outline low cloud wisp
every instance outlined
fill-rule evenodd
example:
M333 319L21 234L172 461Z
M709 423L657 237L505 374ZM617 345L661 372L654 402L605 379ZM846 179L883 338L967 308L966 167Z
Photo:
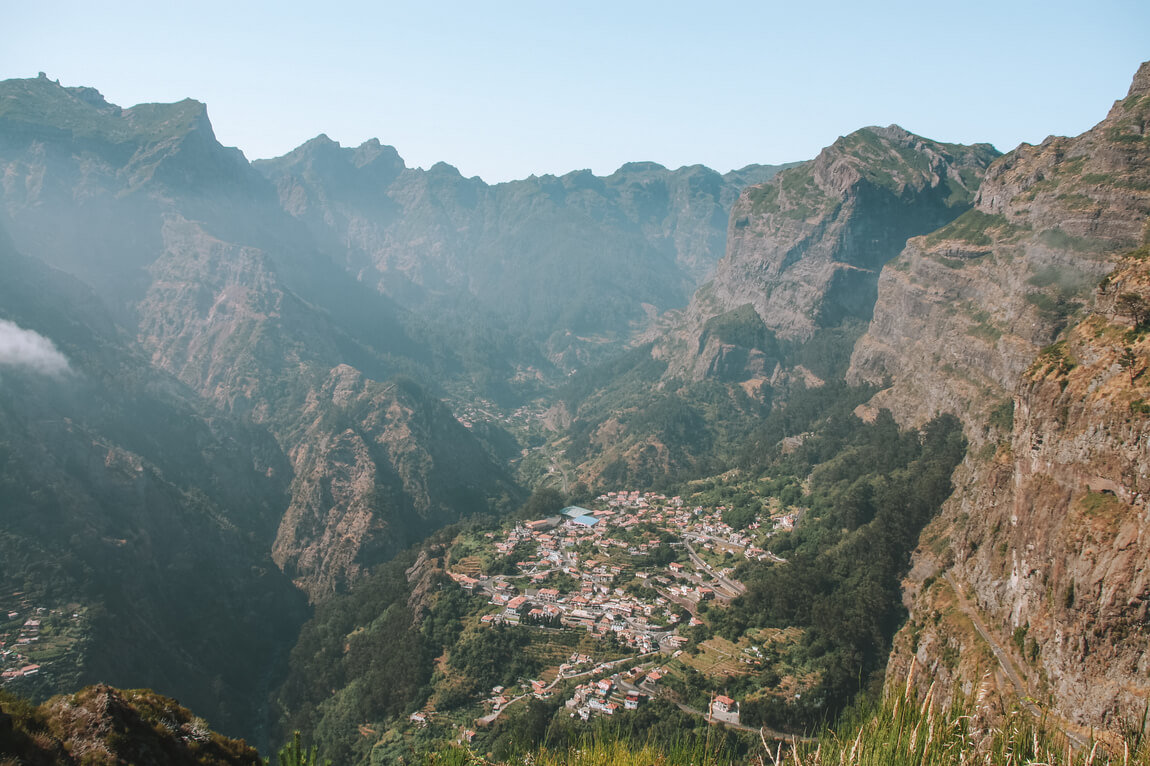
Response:
M51 376L61 376L70 371L69 360L59 351L51 340L34 331L24 329L12 322L0 319L0 366L12 366Z

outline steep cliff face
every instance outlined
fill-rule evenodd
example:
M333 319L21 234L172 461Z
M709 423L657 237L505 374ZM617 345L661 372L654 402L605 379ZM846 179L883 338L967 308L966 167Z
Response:
M1147 419L1150 289L1146 242L1150 241L1150 140L1144 128L1150 111L1150 64L1143 64L1130 91L1099 126L1076 139L1049 139L1038 147L1022 147L990 168L973 216L911 243L898 261L884 272L874 321L854 355L852 370L861 379L890 373L895 385L875 398L912 423L941 410L958 413L976 445L955 478L958 489L922 539L907 586L910 621L896 640L887 681L902 684L912 656L940 683L967 691L993 686L1014 698L1031 696L1052 705L1055 723L1072 732L1137 720L1150 697L1147 620L1150 585L1146 536L1150 423Z
M865 128L835 142L810 163L783 171L769 183L745 190L732 210L727 251L710 283L697 292L677 326L655 352L671 362L667 374L697 378L719 363L715 356L730 349L710 348L699 341L708 320L749 304L773 334L784 339L805 340L821 328L838 326L845 320L870 318L880 268L900 251L909 237L935 229L967 210L986 167L998 154L987 145L969 147L936 143L894 127Z
M1116 255L1140 245L1150 204L1146 130L1150 70L1143 66L1126 99L1116 103L1104 122L1077 138L1049 138L1038 146L1023 145L994 164L988 171L972 210L940 230L911 241L898 259L882 272L873 321L854 351L848 379L879 384L889 377L895 384L876 398L875 405L889 408L903 421L922 422L941 411L964 413L973 440L989 408L1009 392L1041 348L1051 343L1076 311L1089 301L1091 288L1114 267Z
M283 518L274 549L275 560L317 601L345 587L369 566L386 559L464 513L492 513L520 495L508 474L494 467L474 437L456 421L448 409L408 380L379 385L352 368L345 365L334 368L323 385L309 393L301 418L307 425L291 454L296 473L291 503Z
M107 103L92 89L64 88L45 79L0 82L0 170L0 216L11 225L13 239L28 253L88 281L156 366L174 375L223 412L246 419L270 433L295 460L290 469L297 477L339 468L318 464L341 431L322 432L323 407L337 407L320 392L334 369L348 364L370 380L386 380L400 371L422 375L428 355L411 341L391 300L360 283L330 259L306 226L283 211L275 189L235 151L218 145L202 104L144 105L124 110ZM343 529L355 531L359 567L378 562L364 552L385 556L451 514L443 504L426 500L427 482L390 482L381 477L419 473L409 466L377 463L400 459L400 453L374 449L366 459L382 486L359 482L324 513L350 515ZM465 430L417 429L406 433L431 461L446 449L419 439L452 438L473 462L484 452ZM347 583L348 568L321 557L313 559L317 567L333 562L334 572L293 565L291 575L313 594L328 592L331 582ZM289 541L311 540L311 532L293 533L278 517L285 509L311 503L293 495L277 509L277 560L300 560L287 552ZM415 418L443 419L444 407L429 396L409 399ZM489 459L480 475L490 478L491 496L504 495L504 473ZM357 507L372 504L379 524L356 525ZM401 516L424 507L433 508L407 527ZM296 481L291 492L307 490L307 483ZM424 474L432 476L444 466L427 467Z
M287 459L267 432L214 411L174 378L153 368L119 331L92 292L74 279L11 251L0 231L0 314L4 351L0 358L0 588L7 595L22 591L29 604L64 621L57 638L27 647L28 663L43 662L43 673L10 683L39 695L102 679L126 686L148 685L188 700L227 731L260 736L262 700L305 615L305 602L271 560L270 549L288 492L291 470Z
M1065 727L1114 726L1137 719L1150 696L1150 636L1147 632L1150 604L1150 519L1145 500L1150 487L1150 343L1146 321L1150 305L1150 270L1145 249L1115 272L1097 300L1097 309L1033 362L1014 391L1011 409L1000 408L991 432L998 438L967 464L961 488L924 538L910 584L911 621L897 640L889 675L900 684L912 654L938 680L972 689L987 671L1004 693L1050 701ZM994 640L1017 676L1013 681L993 655L977 649ZM979 620L988 639L971 632L968 619ZM965 615L955 605L967 599ZM931 577L942 568L946 578Z
M320 136L281 158L255 163L276 185L283 208L300 221L360 278L418 313L448 313L454 321L491 324L534 340L553 361L564 366L618 347L630 332L660 311L684 305L691 290L708 274L724 250L728 210L743 186L767 180L777 168L753 166L724 175L698 165L672 171L654 163L630 163L606 178L582 170L559 177L546 176L489 186L477 178L466 179L443 162L426 171L406 168L395 150L373 141L351 150ZM538 363L527 354L519 363Z

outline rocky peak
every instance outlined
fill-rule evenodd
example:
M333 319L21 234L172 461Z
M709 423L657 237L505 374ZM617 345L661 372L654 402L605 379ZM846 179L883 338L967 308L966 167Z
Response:
M612 175L627 174L632 174L656 171L667 171L666 167L659 163L651 161L638 161L625 163Z
M869 318L880 267L899 252L909 237L932 230L968 209L984 170L997 153L987 145L969 147L937 143L892 126L885 128L865 128L837 140L810 163L784 170L767 183L745 189L732 210L726 255L719 264L712 282L696 293L679 326L661 339L654 352L670 361L667 375L694 377L716 368L712 361L698 358L703 330L708 321L749 304L770 332L781 338L807 339L821 328L837 326L845 320Z
M945 410L965 418L969 437L976 443L988 408L1008 393L1041 348L1053 341L1075 313L1091 302L1091 287L1114 266L1116 254L1142 244L1150 200L1141 190L1150 188L1150 143L1142 132L1150 109L1150 96L1134 95L1116 103L1104 121L1076 138L1050 137L1037 146L1025 144L996 161L986 172L973 209L945 227L910 241L900 257L881 272L878 301L869 330L856 346L851 365L850 379L878 383L889 376L895 387L880 394L875 404L891 408L902 421L920 423Z
M1127 96L1128 99L1135 96L1143 96L1150 95L1150 61L1141 64L1134 77Z
M363 167L378 164L396 168L397 172L405 169L405 164L395 148L389 145L382 145L378 138L371 138L355 150L354 164L358 167Z

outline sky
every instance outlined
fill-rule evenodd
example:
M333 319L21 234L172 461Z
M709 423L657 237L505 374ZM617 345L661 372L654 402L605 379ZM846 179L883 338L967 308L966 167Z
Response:
M442 160L490 183L588 168L603 176L628 161L655 161L672 168L699 163L723 172L750 164L808 160L837 138L864 126L895 124L932 139L961 143L990 142L1003 151L1053 135L1076 135L1101 120L1113 102L1125 95L1138 64L1150 58L1150 3L1145 0L916 2L889 1L631 2L499 2L261 2L199 0L195 3L4 1L0 79L46 74L67 86L88 85L120 106L194 98L205 103L218 139L253 159L279 156L321 133L349 147L374 137L396 148L409 166L426 168Z

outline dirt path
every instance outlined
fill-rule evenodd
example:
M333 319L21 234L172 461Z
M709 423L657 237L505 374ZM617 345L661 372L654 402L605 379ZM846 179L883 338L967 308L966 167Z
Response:
M1037 719L1050 721L1069 739L1079 747L1088 745L1088 740L1072 729L1072 725L1051 711L1044 711L1032 701L1028 684L1023 680L1022 676L1009 653L1005 651L985 625L977 609L972 606L965 596L958 583L948 571L942 575L954 593L958 607L971 622L977 632L990 648L996 659L1003 674L1010 682L1021 705Z

